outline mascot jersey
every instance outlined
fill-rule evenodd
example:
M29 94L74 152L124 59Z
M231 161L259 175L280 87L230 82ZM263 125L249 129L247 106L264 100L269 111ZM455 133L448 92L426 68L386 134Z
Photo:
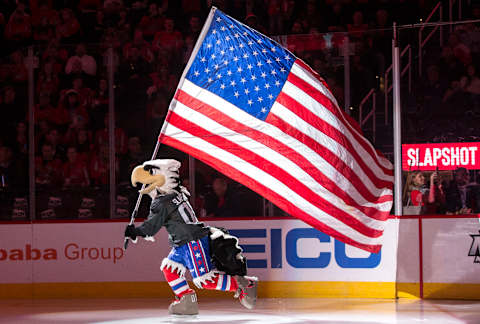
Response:
M150 212L147 220L137 228L140 236L154 236L164 225L169 235L169 244L175 247L178 247L192 241L198 240L210 234L210 230L198 221L192 208L183 192L178 193L174 192L166 195L157 195L151 203Z

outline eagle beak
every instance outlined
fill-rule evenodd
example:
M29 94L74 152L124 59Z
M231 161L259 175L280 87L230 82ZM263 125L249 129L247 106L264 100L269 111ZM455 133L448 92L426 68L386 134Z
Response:
M155 175L151 175L148 171L144 170L143 165L138 166L132 171L131 180L132 185L135 186L139 183L141 183L148 186L142 190L140 190L140 194L147 194L153 190L157 187L162 187L165 183L165 177L161 174Z

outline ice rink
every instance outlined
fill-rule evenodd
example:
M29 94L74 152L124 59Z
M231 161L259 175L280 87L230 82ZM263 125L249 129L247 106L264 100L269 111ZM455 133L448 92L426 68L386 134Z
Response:
M166 299L51 299L29 300L2 300L0 308L0 323L81 323L116 324L137 323L141 324L160 323L228 323L232 324L249 323L331 323L335 324L364 323L374 324L379 323L480 323L480 301L413 300L403 299L398 300L386 299L259 299L256 309L251 311L244 308L235 299L203 298L199 301L200 314L192 317L176 317L168 315L167 310L170 300Z

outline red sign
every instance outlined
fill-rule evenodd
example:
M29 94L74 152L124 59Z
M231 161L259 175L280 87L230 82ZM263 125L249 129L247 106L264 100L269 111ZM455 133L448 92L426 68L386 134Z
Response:
M402 144L402 169L407 171L410 170L453 170L461 167L469 169L480 169L479 142L475 142L471 143L447 143L425 144Z

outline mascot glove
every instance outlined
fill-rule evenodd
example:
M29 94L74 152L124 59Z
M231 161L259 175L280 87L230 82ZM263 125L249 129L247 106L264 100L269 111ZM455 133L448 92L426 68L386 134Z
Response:
M128 225L125 230L125 234L124 235L126 239L130 239L133 243L137 243L137 232L135 227L132 223L131 225Z

